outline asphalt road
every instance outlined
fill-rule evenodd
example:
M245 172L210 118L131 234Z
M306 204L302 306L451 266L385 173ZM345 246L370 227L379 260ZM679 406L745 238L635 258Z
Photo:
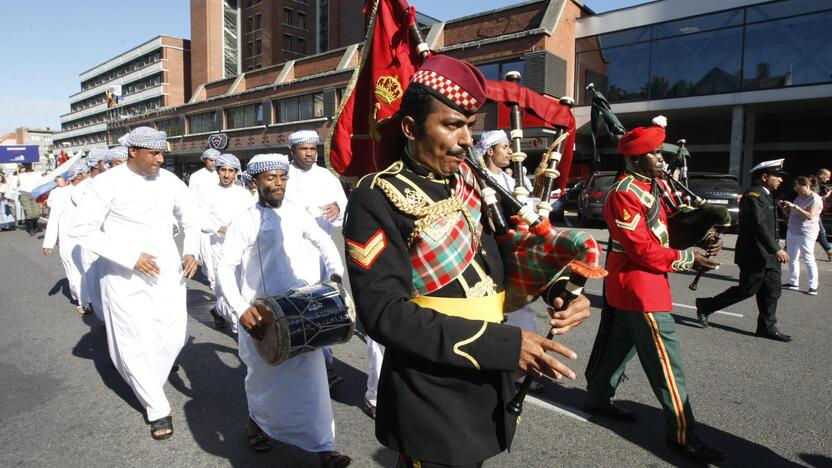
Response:
M0 466L263 466L296 467L315 466L316 456L281 444L265 455L248 451L242 427L246 414L243 380L245 371L237 355L235 338L214 329L208 312L214 300L206 285L192 280L188 294L190 339L179 357L180 370L171 375L166 390L173 409L175 436L166 442L152 441L138 402L109 362L103 325L90 316L80 317L66 297L66 285L57 252L47 258L40 255L40 240L19 232L0 232L0 303L5 326L0 327L0 459ZM701 437L727 454L726 466L832 466L832 399L830 393L830 301L832 294L832 263L820 260L820 295L814 298L800 292L784 291L779 308L780 329L794 337L794 342L786 344L753 337L757 309L752 299L711 317L712 327L703 331L695 321L694 293L688 290L692 275L672 274L676 318L693 409ZM586 287L594 306L592 318L561 340L580 355L570 366L579 374L575 381L545 382L545 393L528 400L512 450L487 462L485 466L686 466L686 461L664 448L661 411L637 360L632 361L616 398L622 406L636 412L640 419L633 425L592 419L580 410L585 394L584 370L598 325L601 283L592 282ZM372 421L360 411L366 380L366 349L359 335L347 344L335 346L336 368L347 380L331 393L336 423L336 449L352 456L356 467L393 466L396 455L375 441ZM710 295L736 283L739 271L732 263L734 236L727 236L726 249L719 255L724 267L701 280L698 295ZM590 230L600 241L606 241L606 231Z

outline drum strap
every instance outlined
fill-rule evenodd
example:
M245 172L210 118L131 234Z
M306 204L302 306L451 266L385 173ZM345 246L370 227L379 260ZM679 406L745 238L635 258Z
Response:
M428 296L419 296L411 298L410 301L422 307L432 309L445 315L464 318L470 320L480 320L495 323L500 323L504 320L503 311L505 296L505 292L500 292L499 294L479 297L455 298Z

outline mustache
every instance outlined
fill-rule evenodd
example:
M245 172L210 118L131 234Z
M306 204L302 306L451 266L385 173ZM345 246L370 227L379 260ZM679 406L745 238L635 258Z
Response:
M450 156L458 158L462 158L466 153L465 149L463 148L454 148L447 151L446 154Z

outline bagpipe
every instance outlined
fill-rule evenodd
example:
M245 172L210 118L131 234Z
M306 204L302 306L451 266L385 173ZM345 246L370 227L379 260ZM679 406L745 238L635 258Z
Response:
M474 173L488 219L496 234L506 272L506 288L505 313L517 310L540 296L552 306L558 296L564 300L562 308L579 295L586 279L604 277L607 273L599 264L601 251L596 241L587 233L580 231L558 231L548 221L548 198L556 182L565 187L565 177L560 178L560 172L569 173L575 134L575 120L568 100L555 101L519 85L519 74L510 74L507 80L489 80L487 84L488 100L509 104L512 109L512 165L517 182L514 194L506 191L488 173L475 155L469 152L463 163ZM367 3L371 15L361 59L348 86L335 120L332 133L325 146L327 165L344 179L355 180L369 173L381 171L401 155L400 116L398 112L405 86L431 52L415 24L415 11L404 0L376 1ZM555 128L558 136L549 156L539 187L533 194L542 201L534 206L522 180L524 155L521 150L521 110L528 112ZM509 407L509 411L519 413L530 379Z

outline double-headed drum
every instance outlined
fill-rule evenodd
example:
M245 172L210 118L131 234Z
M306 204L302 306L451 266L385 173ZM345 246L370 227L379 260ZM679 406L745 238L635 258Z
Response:
M350 297L340 284L332 282L318 284L290 291L282 295L256 298L254 305L263 319L264 334L263 339L254 341L257 352L269 365L276 366L297 355L323 347L346 342L352 337L355 326L355 307Z

